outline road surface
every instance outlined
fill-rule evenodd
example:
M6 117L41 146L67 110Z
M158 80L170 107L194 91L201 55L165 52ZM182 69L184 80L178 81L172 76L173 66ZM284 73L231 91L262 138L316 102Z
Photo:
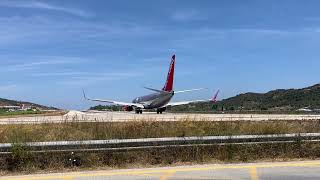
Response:
M87 180L91 179L100 180L110 179L123 180L131 179L136 180L185 180L198 179L202 180L223 179L246 179L250 180L277 179L281 180L286 179L291 180L310 179L320 179L320 161L302 161L298 162L266 163L238 164L216 164L192 166L170 167L161 168L139 169L117 170L104 171L84 172L69 173L36 175L3 177L0 180L16 180L20 179L27 180Z
M154 113L135 114L130 112L87 112L71 111L63 116L44 116L26 117L4 118L0 119L0 124L25 124L48 123L75 122L118 122L137 121L141 120L152 121L182 121L186 120L203 121L257 121L280 120L320 120L320 115L287 115L283 114L279 115L274 114L270 115L258 114L195 114L173 113L158 114Z

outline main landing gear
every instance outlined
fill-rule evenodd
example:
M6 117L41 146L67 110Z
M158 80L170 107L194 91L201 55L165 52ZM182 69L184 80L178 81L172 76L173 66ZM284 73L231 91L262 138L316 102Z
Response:
M157 114L162 114L163 111L161 109L157 109Z
M135 112L137 114L142 114L142 110L140 109L136 109Z
M166 110L165 106L164 108L161 108L157 109L157 114L161 114Z

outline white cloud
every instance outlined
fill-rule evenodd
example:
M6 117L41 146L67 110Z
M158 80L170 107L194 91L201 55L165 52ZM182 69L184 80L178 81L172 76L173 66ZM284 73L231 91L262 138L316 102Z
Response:
M1 72L5 72L18 71L30 70L42 67L56 65L54 66L69 64L76 64L86 62L87 60L81 58L73 57L53 56L41 56L39 57L29 57L26 59L18 60L21 62L17 62L13 64L1 65L0 70Z
M74 76L87 75L90 73L86 72L41 72L39 73L35 73L31 74L31 76L38 77L46 77L55 76L53 77L60 76Z
M46 3L47 2L39 1L1 1L0 4L0 6L4 7L19 8L38 9L43 10L56 11L65 13L77 16L84 17L90 17L93 15L85 11L78 9L71 8L54 5Z
M252 34L252 33L256 34L271 35L286 35L294 33L302 32L304 30L297 31L293 31L277 29L269 29L253 28L241 28L237 29L233 29L227 30L227 32L244 33Z
M141 24L118 22L94 22L71 19L58 18L45 16L30 16L26 17L18 16L12 16L10 17L0 17L0 46L3 45L7 48L7 45L17 44L20 46L32 44L40 44L61 43L70 42L68 43L74 42L78 43L82 41L86 42L91 41L95 43L101 42L105 44L110 43L110 47L115 45L106 40L109 39L114 40L116 39L148 37L154 37L154 35L163 32L155 27L140 25Z

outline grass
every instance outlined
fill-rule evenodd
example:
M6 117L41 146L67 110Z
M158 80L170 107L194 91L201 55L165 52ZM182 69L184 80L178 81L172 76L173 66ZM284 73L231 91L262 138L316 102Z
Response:
M0 116L7 116L16 115L20 115L35 114L42 114L46 112L42 111L14 111L0 110Z
M22 117L35 116L39 115L52 116L63 115L66 113L62 111L15 111L9 112L2 110L0 110L0 119L3 118L19 117L24 116Z
M73 155L69 153L42 153L36 154L28 152L23 146L17 145L13 150L12 155L0 155L0 175L9 174L15 172L26 174L41 171L47 172L83 169L112 168L154 167L159 166L177 165L195 163L199 164L204 163L229 162L254 162L260 160L274 161L296 159L316 159L320 158L320 143L305 143L297 142L290 144L271 144L249 145L225 145L201 146L177 148L152 149L148 150L119 152L81 153L77 153ZM76 160L75 164L69 159Z
M0 143L15 143L32 142L49 141L72 140L93 140L116 139L150 138L165 137L205 136L239 135L244 134L248 135L253 134L273 134L296 133L320 133L320 120L306 121L267 121L257 122L253 121L223 122L194 121L184 120L186 121L170 122L140 121L126 122L89 122L91 123L79 122L47 123L43 124L13 125L0 125Z
M92 152L76 153L74 156L69 153L40 153L36 154L29 151L22 145L24 142L41 141L78 140L101 139L115 139L165 137L199 136L220 135L261 134L304 133L320 132L320 120L306 121L272 121L252 122L248 121L228 122L218 122L198 121L184 120L186 121L170 122L140 121L119 123L115 122L97 122L89 123L73 122L20 125L0 125L0 143L14 143L14 147L11 149L12 154L0 155L0 175L15 172L31 173L41 171L62 171L66 169L77 170L77 169L118 168L162 166L189 163L234 162L250 162L260 160L286 160L299 158L310 159L320 158L320 144L316 142L297 142L289 144L268 144L236 145L219 145L169 148L118 152ZM69 159L77 159L76 163L72 163Z

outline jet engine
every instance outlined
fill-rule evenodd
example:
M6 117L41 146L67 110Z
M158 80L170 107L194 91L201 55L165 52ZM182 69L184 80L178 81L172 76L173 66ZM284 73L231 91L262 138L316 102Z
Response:
M123 110L126 111L130 112L134 110L135 109L131 106L125 106L124 105Z

